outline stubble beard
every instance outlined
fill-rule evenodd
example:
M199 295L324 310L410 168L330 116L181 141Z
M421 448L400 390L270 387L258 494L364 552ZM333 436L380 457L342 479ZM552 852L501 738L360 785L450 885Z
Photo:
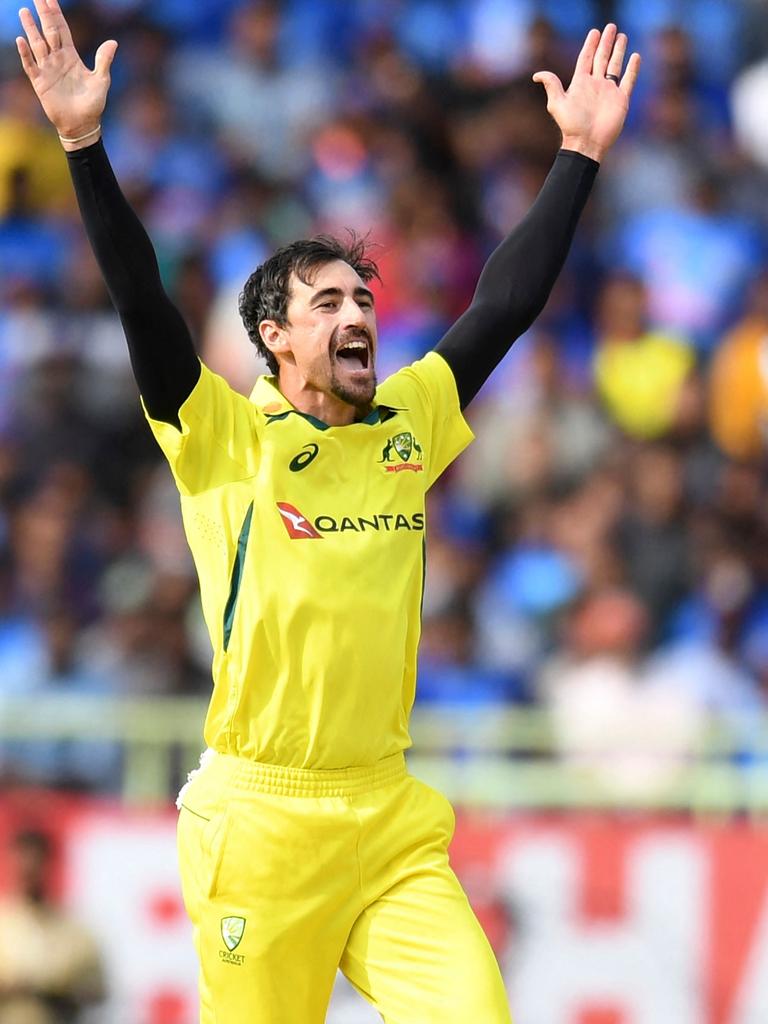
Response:
M367 381L361 382L356 386L351 386L337 377L335 364L331 363L330 374L329 390L332 395L342 401L354 407L357 411L366 412L370 409L376 391L377 383L375 370Z

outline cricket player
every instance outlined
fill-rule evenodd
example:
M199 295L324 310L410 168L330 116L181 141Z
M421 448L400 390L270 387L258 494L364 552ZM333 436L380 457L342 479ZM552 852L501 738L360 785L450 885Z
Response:
M363 244L320 237L286 245L252 273L240 297L240 311L251 339L271 369L244 398L199 362L186 326L162 287L151 243L116 182L101 140L101 124L117 42L102 43L92 72L80 60L57 0L35 0L39 21L25 8L17 46L25 70L66 151L85 227L124 328L147 419L178 484L185 530L198 569L204 613L214 649L212 698L205 725L208 753L180 797L179 846L182 885L201 965L201 1022L210 1024L321 1024L338 966L388 1024L502 1024L511 1018L499 968L447 859L455 819L446 798L407 774L404 758L414 691L424 571L425 492L473 437L461 413L512 343L539 315L560 269L601 160L621 130L640 63L635 53L623 68L627 38L612 25L588 33L567 91L551 72L536 73L564 139L551 171L527 217L488 259L470 307L430 354L381 383L375 382L376 314L370 282L378 273Z

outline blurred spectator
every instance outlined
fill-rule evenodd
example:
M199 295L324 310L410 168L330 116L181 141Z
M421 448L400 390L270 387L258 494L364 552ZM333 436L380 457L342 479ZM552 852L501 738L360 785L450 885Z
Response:
M421 704L460 706L466 709L524 700L526 696L521 677L487 668L478 662L471 613L465 602L456 601L426 617L423 625L419 659L419 682L417 698Z
M105 983L101 961L95 941L89 933L52 899L50 874L53 854L50 838L41 832L22 832L15 836L11 845L12 881L10 890L0 904L0 1024L72 1024L83 1019L82 1010L105 996Z
M628 134L617 142L615 157L605 166L605 185L598 198L608 222L621 223L623 219L656 209L667 210L686 206L702 169L711 159L710 151L701 137L693 98L684 83L673 81L660 87L647 101L642 133Z
M5 696L43 702L39 718L40 724L54 725L58 717L65 715L67 706L79 699L115 696L115 680L108 675L94 671L83 661L78 651L80 636L77 622L70 609L60 606L50 609L38 627L18 631L14 643L7 633L0 651L0 673L4 680L0 693L0 708ZM95 737L79 739L45 739L11 742L0 745L0 773L5 780L24 780L50 786L63 786L78 790L116 789L120 784L121 754L119 743ZM111 724L101 715L102 729Z
M731 100L734 132L736 140L747 155L763 168L768 168L768 126L765 121L763 107L765 92L768 87L768 57L744 69L734 79L731 89Z
M225 167L218 152L187 131L184 122L177 122L170 96L160 84L138 80L125 90L117 110L118 119L110 138L110 154L120 180L128 192L145 191L148 196L143 218L162 248L181 249L204 233L207 217L211 214L215 200L221 194L226 182Z
M764 272L752 286L742 317L723 338L713 358L710 380L710 419L712 434L716 442L729 457L737 459L757 459L764 453L768 439L768 273Z
M627 579L634 591L643 601L653 627L652 636L657 640L661 637L667 617L676 606L690 585L691 573L691 551L685 515L682 460L672 448L657 446L636 449L627 467L628 473L627 506L616 527L616 543L624 562Z
M596 389L612 417L627 435L640 439L651 439L664 435L676 420L683 388L694 364L695 354L683 339L649 327L647 320L647 296L642 282L627 274L616 274L607 279L600 293L596 317L597 343L594 365Z
M578 482L599 462L611 443L611 433L591 398L570 387L555 339L539 332L532 332L502 362L476 402L470 407L469 417L476 435L471 457L460 461L458 472L463 486L488 503L502 501L516 503L537 495L551 484L566 485Z
M166 695L203 692L209 684L194 662L187 634L186 616L193 586L191 579L167 577L154 574L150 565L137 559L114 563L104 580L103 598L104 614L101 620L84 631L79 652L84 668L90 673L108 680L113 693L126 697L145 695Z
M26 202L31 213L50 213L73 208L73 197L66 163L57 140L40 118L40 108L24 76L15 75L0 82L0 216L6 217L18 200L18 181L26 181Z
M591 783L625 799L647 799L661 794L670 786L701 738L702 721L696 704L685 691L660 674L649 672L641 659L649 621L641 604L629 591L610 590L593 595L575 608L568 622L565 651L546 665L539 679L540 692L551 713L557 749L572 766L582 772Z
M258 0L238 6L232 14L226 48L196 47L179 53L172 74L173 89L187 110L206 114L231 153L240 161L251 162L271 178L296 180L306 166L306 138L310 129L333 109L334 73L331 64L293 66L278 47L281 22L280 5L272 0Z
M613 263L631 271L643 280L648 290L650 315L653 321L691 338L703 350L708 349L727 320L762 258L764 244L755 228L723 207L724 181L705 169L699 175L684 205L661 207L634 215L616 232L610 254Z
M7 201L4 215L0 223L0 268L5 288L12 292L14 287L38 284L51 290L57 277L62 273L65 261L66 238L59 225L53 221L40 220L34 209L29 168L20 166L12 169L8 176Z

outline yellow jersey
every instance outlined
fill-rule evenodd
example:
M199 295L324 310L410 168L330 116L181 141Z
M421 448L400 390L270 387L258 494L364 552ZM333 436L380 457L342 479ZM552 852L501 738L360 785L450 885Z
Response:
M213 692L205 726L205 740L212 749L269 764L315 770L370 765L409 746L408 721L414 698L424 576L425 496L430 486L473 437L461 413L453 373L440 355L433 352L380 384L371 413L362 421L335 428L297 410L283 397L274 378L260 377L248 399L204 366L196 386L179 411L180 428L147 418L171 468L180 493L184 527L199 576L203 611L213 647Z

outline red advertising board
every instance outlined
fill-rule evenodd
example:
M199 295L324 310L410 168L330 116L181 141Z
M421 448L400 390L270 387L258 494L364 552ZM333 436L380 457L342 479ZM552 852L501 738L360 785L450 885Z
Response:
M743 821L706 822L655 817L488 815L459 813L452 858L502 964L516 1019L521 1024L756 1024L768 1021L768 825ZM195 997L196 966L176 880L173 810L141 813L99 802L59 798L45 793L0 798L0 844L17 827L43 827L56 833L62 849L57 880L61 896L96 934L109 967L113 999L104 1018L112 1024L191 1024L196 1020ZM373 1021L360 1009L357 1016L329 1016L329 1021Z
M520 817L461 815L452 850L454 862L503 964L513 1006L525 1024L652 1024L756 1024L768 1019L768 827L744 821L706 822L663 818L594 816Z

